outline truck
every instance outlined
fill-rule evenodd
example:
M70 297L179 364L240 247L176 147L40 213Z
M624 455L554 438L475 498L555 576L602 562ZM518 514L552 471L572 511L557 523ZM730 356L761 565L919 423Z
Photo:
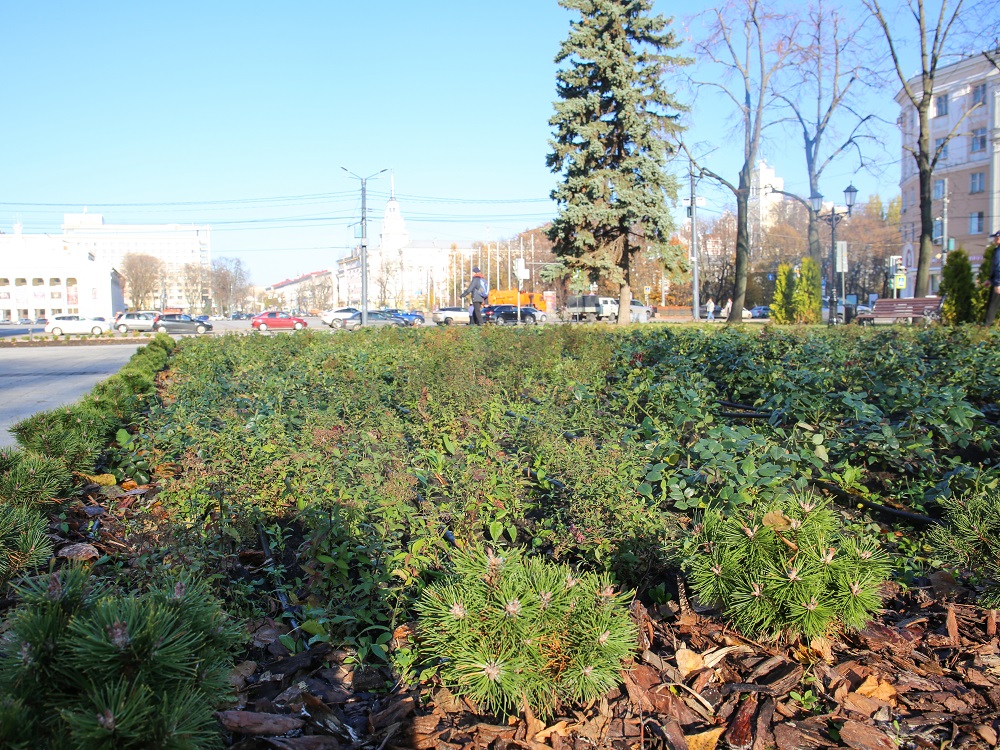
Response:
M604 321L613 323L617 321L619 313L619 304L616 298L594 295L576 295L568 298L566 305L566 312L572 321Z
M550 308L546 293L538 292L519 292L515 290L491 290L488 295L488 305L508 304L534 308L544 312L554 312L554 306ZM554 296L551 292L547 296Z

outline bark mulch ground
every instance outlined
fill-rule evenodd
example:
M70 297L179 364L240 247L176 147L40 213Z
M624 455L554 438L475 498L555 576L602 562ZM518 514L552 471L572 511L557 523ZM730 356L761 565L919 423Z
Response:
M885 614L862 631L831 642L823 639L778 646L745 640L715 619L670 606L651 611L637 604L633 610L641 631L637 662L622 676L622 686L590 706L568 709L546 723L528 714L506 723L480 715L475 706L437 685L386 688L389 675L378 670L355 670L345 662L346 654L323 646L260 666L250 661L238 668L239 710L219 712L219 720L239 750L262 748L313 750L344 747L441 749L508 749L665 748L672 750L853 748L860 750L995 747L1000 726L1000 662L996 614L919 591L892 595ZM261 645L278 631L266 621L257 630Z

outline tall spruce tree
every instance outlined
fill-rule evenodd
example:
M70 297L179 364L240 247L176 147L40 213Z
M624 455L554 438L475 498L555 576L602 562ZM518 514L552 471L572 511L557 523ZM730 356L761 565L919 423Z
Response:
M652 14L652 0L558 0L561 7L580 13L555 59L561 67L557 75L558 98L550 125L555 129L547 162L551 170L562 175L562 183L551 193L560 210L549 231L554 253L564 259L568 267L584 270L593 282L602 279L619 287L621 311L628 310L631 302L630 269L632 257L646 248L665 245L674 226L666 200L676 198L677 181L665 172L665 162L671 151L665 138L680 133L678 114L683 108L663 86L664 74L688 62L670 52L680 46L665 17ZM622 313L618 322L628 324L630 316Z

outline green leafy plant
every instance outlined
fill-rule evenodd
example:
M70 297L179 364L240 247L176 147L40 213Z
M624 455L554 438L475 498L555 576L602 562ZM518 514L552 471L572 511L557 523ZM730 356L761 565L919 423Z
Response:
M809 637L829 634L835 628L860 629L877 611L881 603L879 590L890 569L888 557L873 539L847 536L836 514L821 501L806 493L793 493L756 507L738 508L729 515L710 507L696 531L696 551L685 563L694 592L702 602L719 605L734 627L749 635L777 638L787 634L802 634Z
M636 634L626 606L632 595L616 593L608 576L574 572L570 567L505 552L504 558L490 550L454 555L454 573L426 589L417 603L419 643L425 662L440 665L440 674L445 683L495 714L516 714L527 704L537 715L549 716L559 705L590 701L617 685L619 672L636 646Z
M76 567L28 581L19 588L24 604L4 623L9 632L0 655L0 744L14 749L31 747L123 750L159 748L205 748L222 746L211 712L227 700L231 650L238 640L237 633L202 584L181 581L141 596L111 596L97 586L86 568Z
M942 321L954 325L964 323L973 322L973 299L975 288L972 268L964 249L959 248L947 254L947 259L942 274L940 293L944 298L942 304Z

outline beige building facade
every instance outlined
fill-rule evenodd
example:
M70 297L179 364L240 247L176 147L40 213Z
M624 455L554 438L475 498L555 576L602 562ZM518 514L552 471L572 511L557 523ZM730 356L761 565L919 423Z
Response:
M932 294L939 288L941 271L948 250L963 248L974 268L979 268L990 233L1000 228L1000 72L981 54L938 69L930 112L931 146L945 145L934 171L933 181L934 243L937 251L931 262L930 287ZM919 186L917 168L912 153L916 146L918 125L916 111L901 90L895 97L902 111L898 120L903 144L901 167L901 233L903 262L908 272L908 287L903 296L913 295L920 230ZM919 77L909 83L919 88Z

